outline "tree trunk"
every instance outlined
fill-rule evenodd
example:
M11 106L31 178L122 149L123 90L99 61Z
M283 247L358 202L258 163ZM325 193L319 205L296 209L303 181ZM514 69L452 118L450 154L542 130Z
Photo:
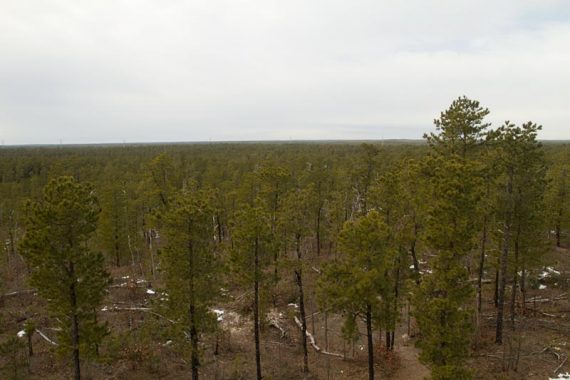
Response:
M218 243L222 243L223 238L222 227L221 219L219 215L216 215L217 225Z
M298 267L295 271L296 279L299 291L299 304L300 314L302 325L301 334L302 332L303 360L303 372L309 372L308 363L308 358L307 337L306 335L307 331L306 314L304 302L304 292L302 278L302 258L300 246L300 236L298 233L296 236L296 247L298 263Z
M319 206L318 210L317 211L316 230L316 234L317 256L320 256L321 250L321 240L320 233L321 215L321 211L322 207Z
M194 263L194 256L192 240L188 240L188 246L190 277L189 279L190 283L190 303L189 307L191 352L191 376L192 380L198 380L200 363L199 358L199 338L196 323L196 316L194 296L194 269L196 269ZM188 230L191 231L192 223L188 223Z
M558 211L558 219L555 227L556 245L559 249L561 246L561 222L563 214L563 210L561 206Z
M191 303L190 308L190 315L191 323L190 329L191 351L191 372L192 372L191 376L192 380L198 380L200 361L199 362L198 343L198 333L196 328L195 313L195 305Z
M494 291L494 305L496 309L498 306L498 302L499 284L499 270L498 265L495 271Z
M259 311L259 260L258 239L256 236L255 243L254 273L254 333L256 356L256 368L257 380L261 380L262 378L261 368L260 347L260 334Z
M517 288L518 282L519 255L519 250L520 228L520 224L517 228L517 232L516 237L514 243L514 270L512 288L511 298L510 305L510 317L511 327L514 331L515 327L516 303Z
M520 286L522 298L521 304L522 304L523 315L526 315L526 269L523 260L521 278L520 282Z
M119 241L119 237L117 233L115 231L114 240L115 259L115 266L118 267L120 266L120 256Z
M420 273L419 264L418 257L417 259L416 246L418 225L416 222L414 225L414 237L411 243L410 250L414 271L416 275L415 281L417 285L420 285L421 281L421 277Z
M375 377L374 372L374 356L372 328L372 314L371 305L369 304L367 305L366 318L367 338L368 350L368 354L369 380L374 380Z
M72 280L72 283L70 287L70 297L72 312L71 320L72 336L71 335L72 341L72 356L74 371L74 380L80 380L81 378L80 360L79 343L80 338L79 331L79 324L77 312L77 298L76 281L74 268L74 264L72 262L70 265L70 276Z
M387 348L391 351L393 351L395 343L395 333L396 315L398 315L399 288L400 279L401 257L402 256L398 256L396 266L397 264L395 280L394 295L394 302L393 306L394 320L393 330L391 331L391 335L390 346ZM400 251L402 251L401 249L400 247Z
M29 331L28 335L27 333L28 349L28 353L29 357L31 357L35 354L33 353L32 336L32 331Z
M506 212L505 217L503 237L503 245L499 265L499 281L497 305L496 337L495 342L498 344L502 344L503 338L503 328L504 310L505 292L507 272L508 258L510 241L511 217L511 212L509 208ZM512 180L509 180L507 187L507 195L509 198L509 202L512 198Z
M477 311L480 315L482 308L482 281L484 273L484 267L486 250L487 232L487 215L485 215L483 223L483 234L481 242L481 250L480 255L478 275L477 290Z

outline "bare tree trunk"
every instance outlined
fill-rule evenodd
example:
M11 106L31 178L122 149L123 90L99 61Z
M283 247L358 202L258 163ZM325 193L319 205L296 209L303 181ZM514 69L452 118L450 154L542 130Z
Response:
M514 331L515 327L516 305L516 300L518 280L519 256L519 250L520 228L520 224L517 228L517 232L516 237L514 243L514 270L512 288L510 307L510 317L511 327Z
M196 316L194 296L194 270L195 272L194 258L193 245L191 240L188 241L188 246L190 277L189 279L190 283L190 294L191 296L189 308L190 326L191 355L191 376L192 380L198 380L200 362L198 349L199 339L196 323ZM191 231L191 222L188 225L188 230Z
M523 315L526 315L526 269L523 260L521 278L520 282L520 286L522 298L522 302L521 300L522 305Z
M367 305L366 318L367 337L368 349L368 354L369 380L374 380L375 377L374 372L374 351L373 347L372 316L372 312L371 305L369 304Z
M217 227L218 243L222 243L223 238L222 227L221 219L219 215L216 215Z
M259 243L257 236L255 240L254 279L254 334L256 354L256 368L257 380L261 380L262 378L261 368L260 347L260 334L259 311L259 247L258 249Z
M555 230L556 241L556 245L559 249L561 246L561 222L563 214L563 210L562 207L559 207L558 214L558 219L556 223Z
M321 238L320 234L321 216L322 207L320 205L317 211L316 230L316 234L317 256L320 256L321 250Z
M72 334L72 357L74 369L74 380L81 380L80 357L79 347L80 341L79 328L79 324L77 312L77 298L76 281L72 281L70 288L70 298L72 310L71 322ZM70 263L70 275L72 279L75 279L74 263Z
M499 285L499 268L497 267L495 271L494 291L494 305L496 309L498 307L498 303Z
M511 216L511 212L509 208L506 212L504 225L502 253L501 253L499 265L499 276L498 299L496 327L496 337L495 341L498 345L503 343L503 328L504 310L505 292L507 272L509 248L510 244ZM512 194L512 180L509 179L507 186L507 195L510 201Z
M484 267L486 251L487 231L487 215L485 215L483 223L483 234L481 242L481 250L480 255L478 275L477 290L477 311L480 315L482 308L482 281L484 273Z
M419 227L417 223L415 223L414 226L414 238L411 243L410 250L413 265L416 276L415 281L417 285L420 285L421 280L419 264L416 251L417 233L418 227Z
M308 363L308 358L307 337L306 335L307 331L306 314L304 302L304 292L302 278L302 256L300 246L300 236L298 233L296 236L296 247L298 263L298 267L295 271L296 281L298 286L299 292L299 304L300 314L302 325L301 334L302 332L303 360L303 372L309 372Z
M195 305L191 303L190 308L191 326L190 330L191 350L191 364L192 380L198 380L200 361L199 362L198 343L198 335L196 327L195 314Z

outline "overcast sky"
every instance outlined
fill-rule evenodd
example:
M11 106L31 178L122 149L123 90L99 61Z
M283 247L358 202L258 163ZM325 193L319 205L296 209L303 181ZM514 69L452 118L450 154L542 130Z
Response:
M518 123L531 120L543 125L542 139L570 139L570 5L567 0L481 0L477 1L439 0L321 0L204 0L200 1L156 0L49 0L0 0L0 138L5 144L176 141L421 138L423 133L432 129L432 120L461 94L478 100L492 111L489 119L496 127L506 119Z

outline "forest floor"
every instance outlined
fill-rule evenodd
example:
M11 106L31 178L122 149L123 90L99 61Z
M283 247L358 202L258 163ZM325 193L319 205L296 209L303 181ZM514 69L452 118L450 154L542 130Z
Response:
M501 346L494 344L495 310L493 304L493 285L487 283L479 342L475 345L467 366L473 370L475 379L527 379L547 380L570 370L570 305L568 298L570 287L570 250L558 249L547 254L545 267L530 275L526 309L518 304L514 332L510 327L508 307L506 311L505 343ZM166 296L160 290L160 283L133 271L128 267L111 269L114 280L100 313L101 321L107 322L112 333L101 348L101 358L84 365L85 379L183 379L188 377L188 353L172 324L165 318L160 306ZM355 344L346 344L341 335L342 317L320 313L312 295L307 303L308 329L321 349L326 349L337 356L322 354L309 346L310 375L304 375L301 370L300 332L294 321L297 310L295 303L295 287L292 281L283 285L274 306L269 306L265 311L283 331L268 323L264 326L262 336L262 363L265 379L318 379L335 380L367 378L366 338L362 336ZM201 371L204 379L252 379L254 372L254 354L249 293L241 289L228 290L226 300L216 307L220 313L222 331L205 341ZM0 323L0 337L3 341L21 331L24 322L32 317L42 335L52 340L57 340L52 321L44 315L44 304L23 280L26 269L22 261L15 257L11 262L4 300L0 308L3 319ZM386 352L380 335L374 337L378 379L419 380L429 375L429 369L420 363L414 341L408 338L408 320L404 309L402 323L397 332L394 352ZM69 373L66 361L56 358L54 346L38 333L33 336L34 356L28 361L25 348L20 358L5 356L0 358L0 378L37 379L45 380L67 378ZM18 366L11 366L10 360L20 360Z
M430 372L428 368L419 361L419 351L413 344L403 344L401 345L397 345L395 349L396 355L398 355L400 360L400 365L391 378L395 380L422 380L429 376Z

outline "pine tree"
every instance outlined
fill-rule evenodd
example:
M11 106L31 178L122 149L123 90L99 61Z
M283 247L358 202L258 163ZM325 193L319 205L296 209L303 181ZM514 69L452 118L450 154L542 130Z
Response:
M391 272L395 252L390 243L390 232L382 217L378 212L373 210L366 215L345 223L339 237L340 257L326 265L318 284L321 303L331 310L345 315L345 322L343 330L346 339L352 339L358 335L356 320L360 318L364 319L366 325L367 337L369 373L369 379L374 380L374 364L373 329L374 325L382 323L382 319L388 317L381 312L392 302L392 280L387 274Z
M487 131L490 124L484 122L484 118L489 114L489 110L480 106L478 101L462 96L452 102L451 106L445 111L441 113L440 118L433 121L437 132L423 135L431 149L438 155L446 156L457 155L464 159L470 158L480 150L479 148L484 144Z
M435 120L436 132L424 135L430 148L429 156L424 163L424 172L427 177L428 196L429 201L425 229L426 245L437 253L435 259L430 263L432 272L425 277L415 295L416 317L423 336L419 344L422 349L421 359L432 367L432 379L461 379L470 378L470 373L463 365L468 352L471 310L467 305L472 292L468 281L469 273L466 265L469 261L469 255L476 245L476 233L481 227L476 213L483 193L482 168L480 160L489 124L484 122L484 118L489 112L486 108L482 108L478 102L461 96L453 102L448 110L442 112L440 118Z
M542 127L530 122L518 127L507 121L504 125L496 130L493 137L497 148L497 161L501 170L500 185L497 202L497 220L502 231L501 242L501 253L499 259L499 276L497 306L496 335L495 342L502 345L505 294L508 272L508 264L510 253L514 253L515 271L513 287L513 297L516 295L516 283L518 276L518 265L520 264L521 240L525 233L531 233L536 230L536 223L540 224L539 210L543 208L542 204L545 188L545 164L541 145L536 139L537 133ZM512 314L514 319L514 297L512 298Z
M170 198L168 209L160 216L161 220L166 241L167 241L161 260L164 269L166 290L169 296L169 308L172 318L178 321L184 330L184 336L188 336L190 340L192 380L197 380L200 366L200 340L203 335L215 328L215 316L211 309L220 291L219 277L220 267L213 235L212 219L214 214L208 190L195 190L190 186Z
M271 249L270 245L271 227L271 216L262 207L247 205L241 206L232 223L232 239L233 243L232 256L233 269L243 284L253 288L254 295L253 299L254 329L256 373L256 379L261 380L262 376L260 345L260 326L261 292L267 285L267 277L264 272L264 268L269 264Z
M307 324L305 301L306 299L305 294L303 268L305 264L303 242L309 233L311 225L311 215L310 210L312 195L315 189L311 187L304 189L296 188L289 192L284 202L285 206L283 218L283 227L293 244L295 250L294 269L295 280L298 290L299 307L301 326L301 340L303 351L303 372L309 372L308 361Z
M441 157L431 159L425 164L434 169L431 179L432 194L433 198L426 224L426 244L438 254L431 263L431 273L425 276L415 295L415 314L422 334L419 346L423 349L420 358L432 368L432 379L470 379L469 371L463 367L468 353L470 338L472 312L468 306L469 299L472 295L472 289L468 281L468 274L465 264L465 258L474 246L474 221L472 217L480 194L476 191L481 187L480 180L476 175L472 165L456 156L450 159Z
M90 251L88 241L96 228L97 218L100 210L92 185L78 183L71 177L60 177L49 182L44 191L42 200L38 202L29 202L27 206L26 232L21 244L23 254L31 270L30 282L47 301L49 311L59 324L59 349L62 354L72 354L74 379L81 379L80 358L96 354L97 347L107 332L106 326L97 322L97 312L111 278L104 269L104 259L102 254Z

